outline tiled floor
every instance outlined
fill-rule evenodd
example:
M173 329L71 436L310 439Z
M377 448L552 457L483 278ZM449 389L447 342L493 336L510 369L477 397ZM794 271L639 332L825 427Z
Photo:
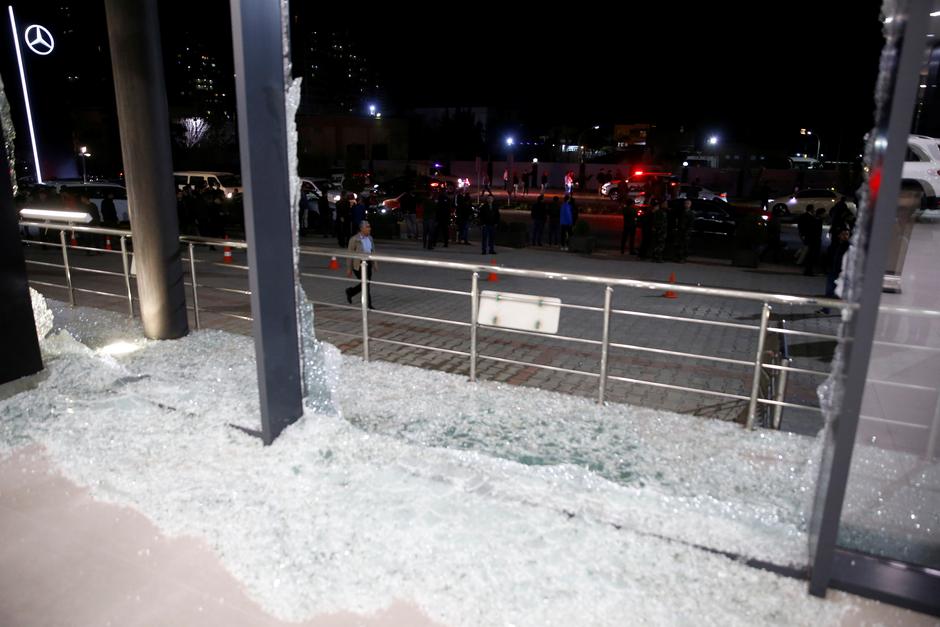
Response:
M267 614L247 596L239 584L222 566L206 544L190 537L166 537L150 521L134 510L94 501L86 489L78 487L51 470L41 449L29 446L0 461L0 593L0 625L12 627L49 626L151 626L156 625L250 627L333 627L406 625L420 627L435 624L408 603L399 603L374 616L339 614L323 616L301 623L286 623Z

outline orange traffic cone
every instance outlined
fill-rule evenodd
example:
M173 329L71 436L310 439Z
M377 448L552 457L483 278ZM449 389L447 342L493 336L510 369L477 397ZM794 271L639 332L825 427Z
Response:
M224 246L223 253L223 263L228 264L233 264L233 259L231 247L227 246ZM230 238L226 235L224 239L228 240Z
M70 246L74 247L78 245L77 239L74 230L71 234L70 242Z
M497 273L491 271L488 275L487 280L489 282L498 282L499 278ZM490 264L493 266L497 265L495 260L491 260Z
M333 270L339 270L340 268L339 264L337 260L337 257L333 256L332 256L330 261L328 265L328 269Z
M666 298L674 299L678 298L677 293L670 289L665 292L662 296ZM669 279L669 283L674 284L675 282L675 272L671 272Z
M105 250L109 251L113 250L109 235L108 237L107 235L105 238Z

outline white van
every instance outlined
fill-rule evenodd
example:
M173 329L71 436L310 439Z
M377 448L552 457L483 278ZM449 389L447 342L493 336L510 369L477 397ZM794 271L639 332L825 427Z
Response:
M60 193L64 191L68 192L74 196L84 195L100 209L103 200L108 193L112 195L117 217L120 222L129 222L129 214L126 188L120 184L99 182L89 183L80 182L61 184L52 181L51 184L57 185Z
M181 189L187 184L198 190L210 185L215 184L220 188L228 199L241 195L243 186L239 175L226 172L204 171L182 171L173 173L177 189Z

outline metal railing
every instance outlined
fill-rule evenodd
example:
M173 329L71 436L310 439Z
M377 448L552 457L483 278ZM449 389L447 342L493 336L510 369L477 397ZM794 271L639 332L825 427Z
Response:
M396 256L359 254L337 249L323 249L301 246L301 255L328 258L334 257L448 270L469 273L472 289L465 291L367 280L367 273L361 272L362 293L359 307L320 301L311 301L314 305L361 312L362 336L330 330L334 334L362 340L363 359L369 361L369 342L379 342L439 352L469 358L469 380L477 381L479 360L486 360L589 377L598 378L597 401L605 402L610 381L747 402L746 428L752 429L757 425L759 409L773 409L772 425L778 428L783 408L819 412L819 407L784 401L787 373L825 378L829 372L793 367L789 360L767 355L766 342L771 334L779 335L785 345L786 337L802 337L840 341L852 341L835 335L770 326L773 305L829 307L840 310L852 310L855 306L840 300L668 283L635 279L598 276ZM596 285L603 289L603 307L563 303L560 308L602 313L602 332L600 340L481 325L478 319L481 274L492 272L501 275ZM131 231L40 222L21 222L20 226L58 231L63 264L26 260L32 264L63 268L67 285L32 281L36 284L69 290L69 303L74 304L76 291L127 299L129 316L134 316L133 295L130 284L128 240L132 237ZM370 285L464 296L470 299L470 322L382 310L377 315L469 328L470 352L369 336L368 290ZM753 359L739 359L632 344L613 342L610 337L611 320L614 315L665 320L680 323L722 327L757 333L757 348ZM752 369L749 395L608 374L610 348L741 366ZM613 308L612 297L617 288L665 291L749 301L761 304L760 321L758 325ZM535 336L599 348L600 366L596 372L483 354L478 351L478 331L480 327L512 334ZM246 242L183 235L179 241L187 248L190 280L184 284L191 289L195 328L200 328L202 324L199 290L204 289L249 296L251 291L201 284L197 273L197 263L237 270L248 270L244 265L196 260L195 246L211 246L248 249ZM70 264L69 249L117 253L122 255L123 273L117 273ZM127 293L118 294L75 288L70 274L76 271L123 277ZM65 234L69 232L119 238L120 251L67 243ZM301 277L343 281L351 279L301 271ZM250 321L252 317L221 311L211 311L215 315ZM26 243L50 246L51 242L25 239ZM764 377L771 381L766 387L761 385ZM768 388L766 397L761 395L762 387ZM500 297L511 300L512 294Z

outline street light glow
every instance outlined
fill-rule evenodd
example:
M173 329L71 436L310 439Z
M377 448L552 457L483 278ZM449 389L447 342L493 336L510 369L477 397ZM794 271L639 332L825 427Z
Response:
M719 140L717 136L713 135L708 140L708 144L711 145L717 145Z
M506 145L511 147L514 143L514 138L511 136L507 136L505 140Z
M592 128L595 130L599 130L600 126L598 125L596 125Z
M8 9L18 66L24 97L24 102L27 116L27 120L34 159L36 175L36 183L43 184L41 173L36 138L31 111L30 102L22 56L19 42L20 36L16 23L12 5Z
M370 114L375 115L376 111L376 106L375 104L371 104L368 106Z
M90 223L92 220L92 216L86 212L43 209L24 208L20 210L20 215L25 218L44 219L48 221L53 221L79 222Z

